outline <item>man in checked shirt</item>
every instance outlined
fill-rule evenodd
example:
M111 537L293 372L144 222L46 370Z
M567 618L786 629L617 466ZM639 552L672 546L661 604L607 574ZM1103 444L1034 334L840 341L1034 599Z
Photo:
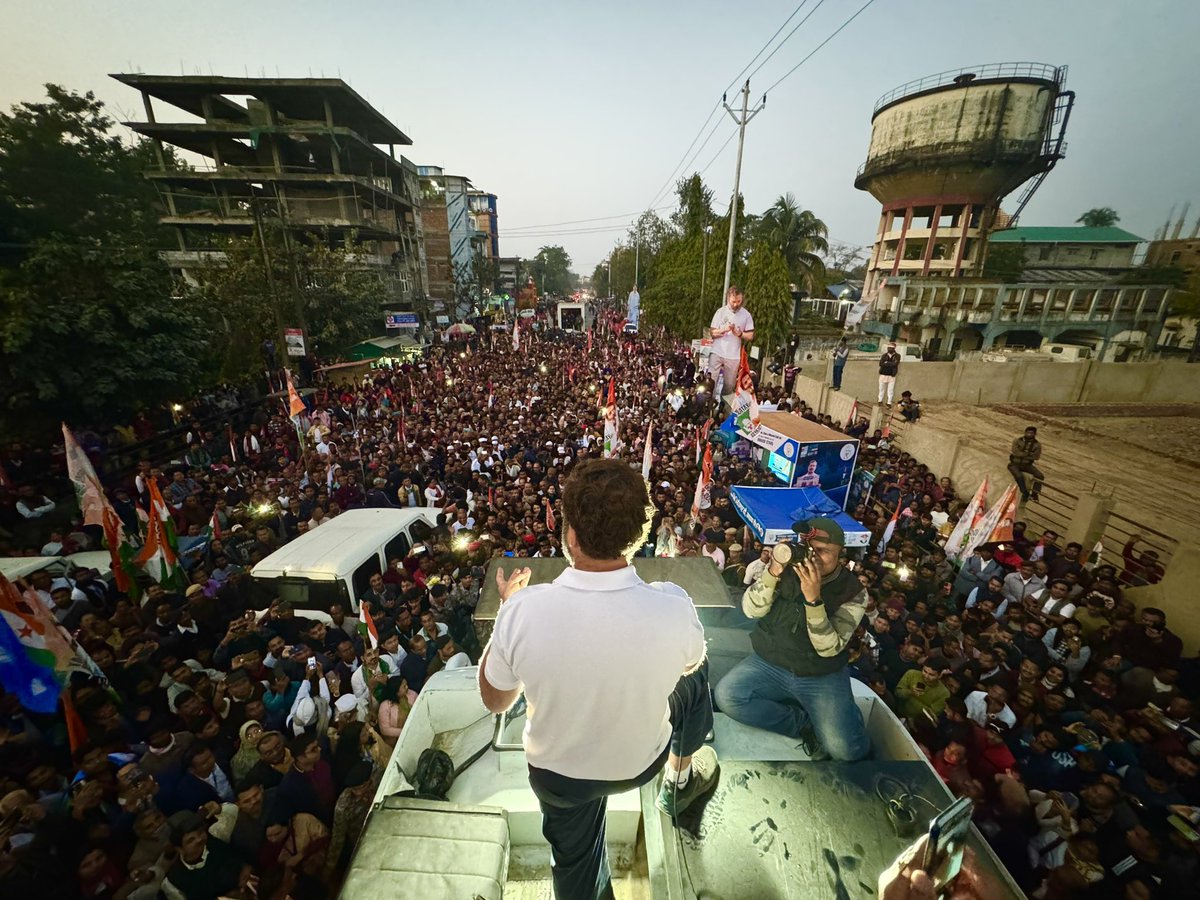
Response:
M871 745L853 696L848 669L848 645L866 609L868 596L859 579L842 565L841 555L845 538L841 526L832 519L821 517L795 523L798 544L777 544L766 572L744 593L742 608L746 615L759 621L751 636L753 652L734 667L720 682L714 692L718 709L741 723L798 738L812 760L856 761L867 756ZM809 548L807 559L797 545L802 542Z

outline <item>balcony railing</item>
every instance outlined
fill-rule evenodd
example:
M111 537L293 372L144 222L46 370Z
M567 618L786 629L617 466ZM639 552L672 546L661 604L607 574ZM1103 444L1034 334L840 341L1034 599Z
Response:
M963 75L974 75L974 81L1009 78L1035 78L1053 82L1060 88L1066 83L1067 66L1058 67L1048 64L1028 62L1009 62L988 64L945 71L903 84L880 97L874 105L873 115L883 107L905 97L950 84Z

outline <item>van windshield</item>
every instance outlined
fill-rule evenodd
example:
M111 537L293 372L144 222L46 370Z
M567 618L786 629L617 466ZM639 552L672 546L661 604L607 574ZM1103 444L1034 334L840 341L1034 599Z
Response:
M276 578L254 578L256 608L265 608L276 598L289 601L296 609L314 609L328 612L331 605L339 602L349 611L350 607L345 585L341 580L321 581L295 577L280 577Z

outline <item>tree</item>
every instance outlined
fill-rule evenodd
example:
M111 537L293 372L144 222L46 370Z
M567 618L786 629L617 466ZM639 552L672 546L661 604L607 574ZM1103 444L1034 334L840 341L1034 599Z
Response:
M1025 268L1025 249L1022 243L999 243L989 245L984 263L983 274L985 278L1006 283L1020 280Z
M606 297L609 295L608 272L608 266L607 261L603 261L597 264L593 271L591 281L591 288L597 297Z
M827 225L808 210L801 209L791 192L779 197L755 224L754 232L759 239L781 252L785 258L792 283L812 291L816 281L823 276L825 266L820 255L829 252Z
M686 179L680 179L676 186L676 191L679 207L671 217L671 222L679 232L685 236L692 236L701 234L705 226L710 225L714 218L712 206L713 192L705 186L699 174L695 173Z
M1115 225L1121 219L1116 210L1110 207L1091 208L1085 212L1075 221L1086 227L1107 227Z
M794 313L794 302L790 288L790 272L788 262L782 251L767 241L757 241L750 247L744 288L748 306L754 318L756 344L763 348L763 360L769 359L787 339Z
M3 402L23 427L52 427L56 421L118 420L138 409L184 398L194 391L208 357L209 335L202 315L174 295L170 274L153 249L133 247L123 248L46 237L33 243L19 267L0 272L0 378L4 385Z
M191 394L206 371L209 343L203 312L180 301L169 272L156 251L167 243L157 221L160 213L154 188L141 174L151 157L148 143L126 144L111 132L113 124L92 94L79 94L48 84L46 102L18 104L0 118L0 379L8 423L26 429L93 417L111 420L141 408Z
M540 247L532 262L533 275L542 295L550 293L562 295L570 292L571 282L571 257L560 245Z

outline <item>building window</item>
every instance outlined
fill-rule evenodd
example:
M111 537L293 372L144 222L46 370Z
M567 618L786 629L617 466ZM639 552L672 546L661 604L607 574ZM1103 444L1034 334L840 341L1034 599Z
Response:
M1089 255L1089 259L1094 262L1100 258L1101 252L1099 249L1092 249Z
M1052 251L1052 246L1046 245L1039 248L1039 255L1038 257L1040 261L1045 261L1050 259Z
M1177 264L1181 257L1181 251L1175 251L1171 253L1169 263L1172 265Z

